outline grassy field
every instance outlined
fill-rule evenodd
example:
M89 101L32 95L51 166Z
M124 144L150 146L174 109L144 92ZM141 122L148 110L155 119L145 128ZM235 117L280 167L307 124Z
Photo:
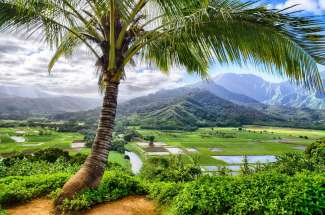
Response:
M65 149L70 148L70 144L74 141L83 140L83 135L77 133L61 132L55 132L57 131L41 128L33 128L23 127L21 128L0 128L0 154L12 153L16 152L25 151L31 151L39 149L53 147ZM25 142L17 142L12 139L12 137L16 137L23 138Z
M213 158L210 156L217 155L277 155L289 152L302 152L304 147L309 144L322 137L325 137L325 131L302 129L268 127L248 126L241 129L235 128L202 128L192 132L168 131L144 130L139 130L141 134L145 136L150 135L154 135L157 141L167 143L168 145L183 148L195 148L198 152L193 154L199 157L200 163L203 165L219 165L224 163ZM212 151L213 148L220 151Z

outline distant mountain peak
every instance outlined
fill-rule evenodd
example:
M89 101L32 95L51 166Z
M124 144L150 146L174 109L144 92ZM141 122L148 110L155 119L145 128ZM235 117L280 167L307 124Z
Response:
M287 106L295 108L325 109L325 96L319 93L315 93L314 91L309 91L303 87L299 87L287 81L279 83L272 83L267 81L260 77L253 74L246 74L228 73L224 73L216 76L213 80L217 85L221 86L227 90L233 93L240 94L251 98L261 103L275 105ZM321 76L325 79L325 71L321 72Z

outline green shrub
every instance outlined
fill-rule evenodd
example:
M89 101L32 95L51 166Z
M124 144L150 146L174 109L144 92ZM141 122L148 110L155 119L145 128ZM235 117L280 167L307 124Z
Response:
M62 149L54 148L48 148L46 149L39 150L35 152L33 153L35 154L20 153L16 155L4 159L3 161L6 166L10 166L16 162L18 160L40 161L44 161L53 163L57 161L59 158L67 161L72 157L70 157L68 152L63 151Z
M195 163L190 163L186 161L184 157L180 156L171 156L167 158L159 157L154 157L150 158L145 161L142 169L140 175L143 178L147 180L164 181L175 181L173 182L190 181L194 180L201 175L201 168Z
M46 175L22 176L17 176L2 178L0 180L0 205L4 205L3 206L20 202L23 202L31 199L49 194L52 191L58 188L62 187L66 180L69 178L70 174L66 173L56 173L58 174Z
M306 157L311 159L321 164L325 165L325 138L323 138L307 146L305 153Z
M325 163L320 162L320 160L312 158L308 158L308 157L302 154L298 153L285 153L287 154L277 156L277 161L273 163L268 164L263 166L264 171L271 171L285 174L289 175L293 175L300 172L307 171L321 172L325 171Z
M75 164L82 165L85 161L88 156L87 154L79 153L76 154L72 156L69 156L68 162L71 164Z
M233 214L322 214L325 208L325 192L324 188L325 180L324 176L309 173L298 174L293 177L285 175L268 173L266 174L256 174L248 176L236 177L215 177L207 176L188 184L172 202L172 206L173 214L180 215L187 215L194 214L198 215Z
M183 189L184 183L166 182L159 182L151 183L147 182L146 186L143 187L145 187L148 194L149 194L148 197L155 200L158 204L162 206L171 204L175 196L177 196L182 189Z
M72 200L65 200L63 206L63 210L80 210L85 209L93 205L104 202L109 201L115 200L125 196L139 194L144 194L145 191L139 179L135 177L120 171L106 171L101 182L98 188L94 189L88 189L83 192L79 194Z
M16 160L11 160L11 164L10 166L6 166L1 160L0 163L0 177L15 176L28 176L35 175L46 174L50 175L51 174L63 172L73 174L71 173L75 173L80 167L80 164L72 164L62 159L62 160L58 159L55 163L51 163L44 161L38 161L22 160L18 159Z
M45 149L37 151L34 153L33 158L35 160L40 160L50 162L54 162L59 158L64 158L65 160L69 160L70 157L68 152L61 150L63 149L53 148L47 148L49 149Z
M7 215L7 214L6 210L1 208L1 205L0 208L0 215Z

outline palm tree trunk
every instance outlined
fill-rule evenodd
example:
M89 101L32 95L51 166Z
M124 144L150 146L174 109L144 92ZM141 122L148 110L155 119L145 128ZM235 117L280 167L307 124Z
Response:
M97 130L96 137L92 146L92 150L90 155L89 155L79 171L73 176L72 176L64 186L61 193L55 201L56 209L59 209L63 202L64 198L73 198L74 195L79 192L86 188L93 188L98 186L104 173L107 162L109 151L111 147L112 135L116 113L118 89L119 83L111 82L106 88L102 106L100 118Z

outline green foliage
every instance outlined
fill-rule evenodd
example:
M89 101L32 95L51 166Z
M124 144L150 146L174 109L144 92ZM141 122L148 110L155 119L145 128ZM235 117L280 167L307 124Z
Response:
M85 209L93 205L104 202L109 201L115 200L119 198L124 197L129 195L144 194L145 191L140 182L137 178L125 173L121 171L110 171L105 173L102 180L100 185L95 189L88 189L83 192L78 194L73 200L65 200L63 207L64 210L78 210Z
M147 182L146 187L145 185L147 193L149 193L149 198L154 199L160 206L169 205L173 202L175 196L176 196L180 193L183 188L185 184L184 183L168 182L157 182L151 183L153 182Z
M325 164L316 159L311 159L302 154L298 153L288 153L281 155L277 156L277 161L274 163L267 164L260 168L260 171L272 171L284 174L290 175L294 175L297 173L305 171L310 171L321 172L325 171Z
M0 134L0 144L12 143L16 142L11 138L10 137L8 134Z
M94 131L88 131L84 132L84 140L86 144L86 147L91 148L92 145L94 141L96 134Z
M32 154L26 153L20 153L16 155L6 158L2 161L5 165L9 167L13 164L17 162L17 160L27 160L32 162L41 161L47 162L49 163L53 163L60 159L60 161L65 161L71 164L81 164L85 161L86 157L86 155L78 153L72 156L67 152L57 148L49 148L45 149L42 149L37 151Z
M34 155L28 154L18 154L18 155L0 160L0 177L13 176L27 176L43 174L51 174L63 172L70 173L75 173L79 169L81 164L86 160L87 155L78 153L74 155L70 155L66 152L62 151L61 149L57 149L51 148L52 149L38 150Z
M58 173L62 172L69 173L71 174L76 172L80 167L80 164L76 163L74 164L58 159L56 162L52 163L40 160L41 161L32 161L24 159L22 160L17 159L17 160L11 162L10 166L6 166L3 161L0 161L0 177L15 176L29 176L43 174L47 174L49 175Z
M136 139L137 138L142 138L142 136L137 130L132 128L129 128L125 130L123 134L124 134L124 140L128 142L129 142Z
M127 143L124 138L123 135L114 135L112 140L112 144L111 149L112 151L116 151L122 153L126 152L125 151L125 146Z
M194 180L201 175L201 168L195 163L188 163L183 156L171 156L167 158L159 157L153 157L146 160L140 173L141 177L147 180L166 181L173 181L177 182Z
M8 215L5 209L2 209L0 205L0 215Z
M21 176L15 176L0 178L0 205L4 205L3 206L15 203L23 202L35 198L49 194L52 191L58 188L62 187L66 180L70 177L70 173L55 173L57 174L45 175Z
M323 138L307 146L306 150L305 151L306 157L312 159L317 162L322 163L324 166L325 164L325 138Z
M65 159L68 160L69 158L69 153L61 149L53 148L50 148L41 150L35 152L33 156L34 160L41 160L49 162L54 162L59 158Z
M246 155L245 154L243 161L243 163L240 168L240 173L243 175L248 175L253 173L253 171L250 167L248 163L248 159Z
M188 184L172 202L173 214L180 215L187 215L194 214L198 215L231 214L321 214L325 207L325 194L324 187L325 179L322 175L304 174L300 174L293 177L284 175L267 173L268 174L255 174L250 176L240 177L215 177L207 176Z

